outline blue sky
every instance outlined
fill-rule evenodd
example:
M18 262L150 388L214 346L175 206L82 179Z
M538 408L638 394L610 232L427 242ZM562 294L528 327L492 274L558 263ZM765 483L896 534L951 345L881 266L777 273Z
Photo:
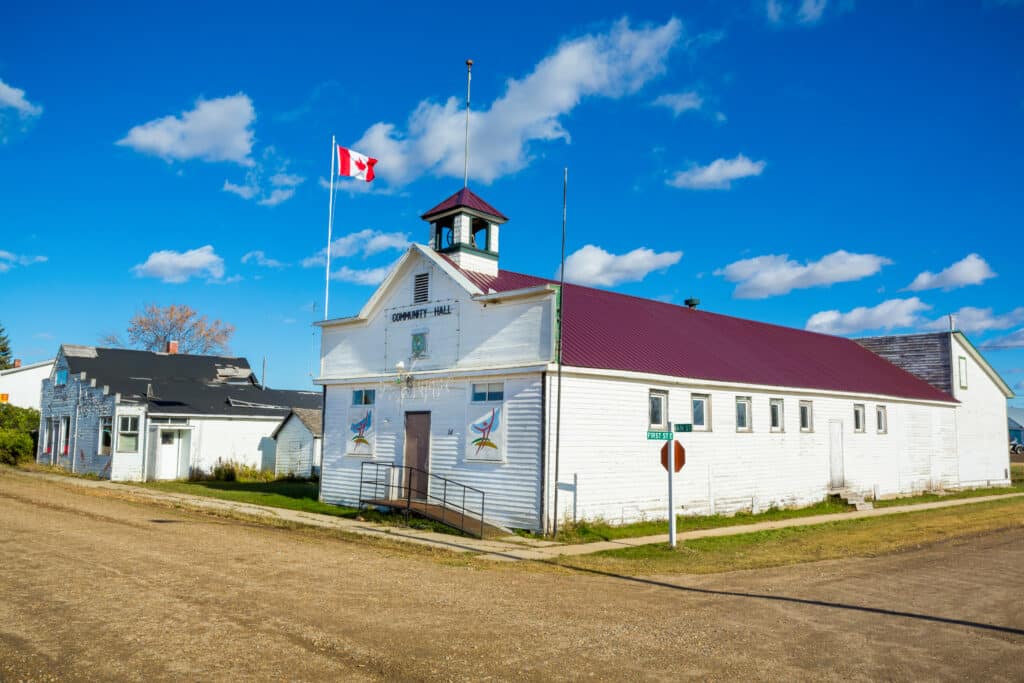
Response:
M379 158L377 182L343 184L336 210L331 317L355 313L408 241L426 241L427 227L417 216L461 187L464 59L474 58L471 188L512 218L502 232L501 267L551 277L558 268L562 168L569 167L569 276L577 281L677 303L696 295L706 310L848 335L931 330L950 312L1012 386L1024 393L1024 302L1020 302L1021 162L1024 144L1024 4L1010 1L882 3L823 0L761 0L733 3L451 4L443 11L420 4L331 3L316 7L242 4L155 6L30 3L8 11L0 55L0 315L17 355L29 361L52 356L59 343L95 344L147 303L184 303L237 326L231 352L269 363L268 383L282 387L306 387L317 360L313 321L323 316L323 267L331 138Z

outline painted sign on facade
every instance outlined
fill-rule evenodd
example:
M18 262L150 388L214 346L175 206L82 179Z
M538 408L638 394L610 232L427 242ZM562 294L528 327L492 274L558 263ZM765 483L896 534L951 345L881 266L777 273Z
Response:
M351 434L348 447L348 453L356 455L372 455L373 449L374 434L372 408L368 408L363 411L356 409L350 415L351 422L349 428Z
M502 422L501 407L485 408L482 413L474 413L479 417L470 423L468 433L471 438L467 446L467 459L500 461L502 457L502 444L504 440L504 432Z

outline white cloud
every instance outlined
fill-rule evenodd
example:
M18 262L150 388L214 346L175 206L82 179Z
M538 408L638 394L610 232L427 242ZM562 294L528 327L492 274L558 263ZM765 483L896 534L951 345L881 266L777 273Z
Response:
M771 23L776 24L781 23L783 8L779 0L767 0L765 4L765 11L767 19Z
M331 279L346 282L363 285L369 285L373 286L378 285L385 279L395 265L394 263L382 267L363 269L354 269L347 266L344 266L331 274Z
M43 109L41 106L33 104L26 99L24 90L10 86L0 79L0 108L12 108L21 116L27 118L37 117L42 114Z
M827 0L802 0L797 13L798 21L806 24L811 23L815 23L821 19L824 13L827 4Z
M1019 307L1001 315L995 315L992 308L981 308L968 306L962 308L953 315L956 328L967 333L981 333L992 330L1002 330L1011 328L1024 322L1024 307ZM944 316L926 324L923 328L931 330L947 330L949 326L948 317Z
M813 26L822 20L827 12L833 14L848 12L853 10L855 3L851 0L829 3L829 0L799 0L799 2L783 0L766 0L764 6L765 15L769 23L778 26L795 23L805 26Z
M1024 329L1021 329L1004 336L995 338L981 344L981 349L1013 349L1024 348Z
M258 162L256 162L246 171L244 184L238 184L225 180L222 190L236 194L244 199L249 200L258 198L257 203L262 206L275 206L293 197L298 186L305 182L306 178L297 174L286 172L290 162L279 155L273 146L269 146L263 150ZM273 174L266 178L269 168L277 169Z
M555 52L539 62L523 79L509 79L504 94L488 106L471 112L470 176L484 184L526 167L531 162L530 143L571 139L561 120L586 97L617 98L637 92L649 81L665 72L667 56L682 36L682 23L674 18L662 25L633 29L625 19L616 22L608 32L583 36L562 43ZM392 123L375 122L351 147L381 160L375 172L391 184L402 185L426 173L447 177L463 177L464 103L462 97L451 97L443 104L423 99L410 115L404 131Z
M614 255L595 245L588 244L567 257L565 267L565 279L579 284L601 286L614 286L620 283L641 281L651 272L667 268L679 262L683 255L681 251L663 252L659 253L647 248L639 248L622 255Z
M259 187L251 184L242 185L238 185L225 180L222 190L228 192L236 194L244 199L251 199L259 193Z
M336 239L331 243L331 255L332 259L352 256L362 254L363 258L389 250L405 250L411 244L408 233L392 232L384 232L372 229L364 229ZM305 267L321 266L325 264L326 249L321 249L318 253L303 260L301 264Z
M241 259L242 264L248 264L250 261L261 267L278 268L284 267L288 265L275 259L268 258L263 250L255 250L246 253Z
M759 176L766 165L764 161L753 161L741 153L732 159L719 158L705 166L696 165L685 171L679 171L666 181L668 185L678 188L699 190L716 189L730 189L732 181L746 177Z
M965 286L982 284L987 279L996 277L996 273L992 271L988 263L976 253L972 253L937 274L927 271L920 273L905 290L912 291L921 291L931 289L941 289L947 291Z
M152 253L144 263L135 266L131 269L137 277L148 277L157 278L168 283L183 283L193 277L207 277L214 280L220 280L224 274L224 262L210 244L199 248L184 252L165 250Z
M698 110L703 106L704 100L696 91L688 91L687 92L662 94L654 100L652 104L656 106L662 106L672 110L674 116L678 117L681 114L693 110Z
M870 330L886 330L916 326L920 313L931 308L916 297L906 299L890 299L872 307L857 307L845 313L835 310L821 311L811 316L806 323L806 329L827 334L841 335Z
M305 178L296 174L292 174L281 172L271 175L270 182L277 187L294 187L299 185L305 181Z
M20 255L4 250L0 250L0 273L5 273L17 266L26 266L41 263L48 261L48 257L44 256L32 256Z
M802 264L789 258L787 254L759 256L734 262L713 272L729 281L738 284L734 292L735 298L760 299L788 293L792 290L832 285L836 283L854 281L876 274L884 266L892 263L889 259L873 254L859 254L838 250L819 259Z
M276 188L271 191L270 195L259 200L257 204L264 206L275 206L291 198L295 194L295 190L292 188Z
M227 161L250 167L255 163L250 157L255 135L251 127L257 115L249 97L243 93L210 100L198 99L194 109L184 112L179 116L170 115L135 126L116 144L129 147L139 152L158 156L168 161L196 159L213 162Z

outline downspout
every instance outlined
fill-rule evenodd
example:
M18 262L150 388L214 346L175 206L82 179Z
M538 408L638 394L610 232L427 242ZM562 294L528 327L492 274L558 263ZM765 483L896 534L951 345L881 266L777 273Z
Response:
M546 514L546 488L544 484L546 481L548 452L547 447L547 437L548 421L547 416L548 394L548 384L547 371L541 373L542 387L541 398L540 467L539 480L540 484L539 499L539 519L541 523L541 533L547 536L548 526Z
M322 395L321 434L321 464L320 475L318 479L318 501L323 503L322 490L324 474L324 461L326 438L326 413L327 385L322 385ZM314 452L315 450L315 436L314 438Z
M76 460L77 444L80 410L80 406L82 398L81 393L81 377L80 375L77 385L78 394L75 406L74 419L74 426L72 434L70 454L71 458L71 472L76 473Z

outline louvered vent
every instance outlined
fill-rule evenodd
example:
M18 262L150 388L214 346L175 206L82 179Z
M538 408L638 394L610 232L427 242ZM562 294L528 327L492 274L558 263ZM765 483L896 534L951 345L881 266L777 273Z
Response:
M418 304L427 302L429 298L429 273L423 273L415 275L414 286L414 303Z

